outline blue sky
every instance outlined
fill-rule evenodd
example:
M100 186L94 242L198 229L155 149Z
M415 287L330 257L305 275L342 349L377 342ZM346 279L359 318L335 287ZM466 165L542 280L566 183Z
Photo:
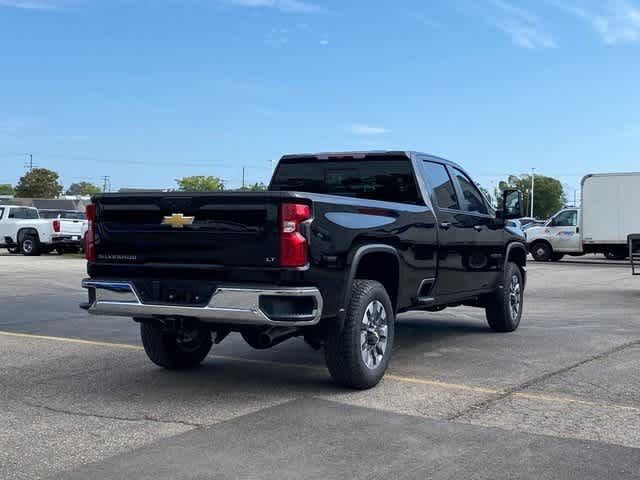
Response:
M354 149L418 149L460 162L487 188L503 176L531 170L557 177L574 189L583 175L591 172L640 170L640 0L455 0L446 1L199 0L0 0L0 183L15 183L25 169L26 153L33 153L35 164L59 171L65 185L82 179L98 183L102 175L111 175L113 187L172 187L177 176L217 174L233 187L240 185L242 166L246 166L247 182L268 181L272 161L284 153Z

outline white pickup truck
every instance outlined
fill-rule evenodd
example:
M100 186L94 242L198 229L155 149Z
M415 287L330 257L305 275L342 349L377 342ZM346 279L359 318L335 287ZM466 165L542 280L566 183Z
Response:
M582 195L581 208L566 208L555 214L544 226L532 227L526 230L526 237L530 252L536 261L558 261L565 255L579 256L589 253L603 253L609 259L622 260L629 257L628 236L640 230L640 215L637 210L640 199L640 173L588 174L582 181Z
M27 256L35 256L44 253L49 253L55 250L60 254L66 251L77 250L81 248L83 237L83 224L81 220L76 221L59 218L51 219L43 219L36 208L12 205L0 205L0 247L5 247L12 253L21 253Z

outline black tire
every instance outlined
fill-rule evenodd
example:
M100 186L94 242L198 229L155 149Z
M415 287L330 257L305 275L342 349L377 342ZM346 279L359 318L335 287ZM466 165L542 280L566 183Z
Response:
M18 246L15 246L11 247L7 247L8 252L11 254L19 254L20 252L20 247Z
M495 332L511 332L517 329L520 323L522 315L524 303L524 285L522 273L519 267L515 263L509 262L506 266L504 274L504 284L495 292L489 298L486 307L486 317L489 325Z
M59 255L64 255L66 253L64 247L57 247L52 251L54 251Z
M605 257L610 260L617 260L615 261L625 260L628 256L628 252L626 248L622 248L618 249L613 249L609 250L604 253Z
M539 241L531 244L529 249L531 254L536 261L542 262L546 262L552 260L553 252L551 246L545 242Z
M552 256L551 260L555 262L559 261L563 259L565 255L562 253L553 253Z
M395 314L390 298L382 284L376 281L366 280L355 280L352 289L352 293L342 329L335 328L328 335L325 347L325 360L331 375L338 385L361 390L371 388L378 384L384 375L393 351L395 323ZM369 318L368 328L362 328L365 315ZM386 333L381 329L386 321ZM372 365L365 363L365 355ZM367 314L368 309L373 317ZM382 318L383 311L386 318ZM380 304L384 309L379 309Z
M142 342L146 353L150 360L157 365L167 369L181 369L192 368L198 366L208 354L212 347L212 340L210 331L202 326L195 326L192 330L196 335L197 341L189 344L187 348L181 344L176 333L164 330L160 324L148 322L142 322L140 327Z
M33 234L27 233L22 238L20 241L20 249L21 253L25 256L39 256L41 253L41 245L38 236Z

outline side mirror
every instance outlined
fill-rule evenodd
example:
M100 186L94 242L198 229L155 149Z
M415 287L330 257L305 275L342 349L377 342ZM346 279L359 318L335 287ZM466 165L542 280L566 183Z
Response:
M521 218L523 216L522 205L522 195L520 191L516 190L503 190L502 209L500 217L504 220L515 219Z

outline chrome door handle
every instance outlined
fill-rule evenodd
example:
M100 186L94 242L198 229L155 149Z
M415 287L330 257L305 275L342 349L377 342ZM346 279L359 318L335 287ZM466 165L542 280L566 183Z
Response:
M440 226L443 230L447 230L451 227L451 223L449 222L442 222L441 221Z

